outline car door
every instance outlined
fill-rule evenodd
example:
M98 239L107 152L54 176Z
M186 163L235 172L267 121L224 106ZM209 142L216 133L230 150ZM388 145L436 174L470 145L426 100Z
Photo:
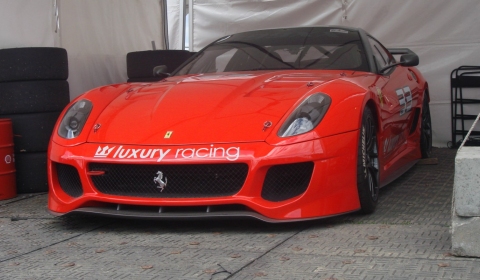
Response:
M414 118L414 109L418 101L418 85L407 68L400 66L395 66L380 75L373 90L377 93L379 100L380 106L381 129L379 135L379 148L380 156L383 160L384 172L393 165L402 165L402 157L408 150L408 138L411 132L411 128ZM377 70L396 63L394 58L383 45L373 38L369 36L369 41L377 66ZM387 176L388 172L384 175Z

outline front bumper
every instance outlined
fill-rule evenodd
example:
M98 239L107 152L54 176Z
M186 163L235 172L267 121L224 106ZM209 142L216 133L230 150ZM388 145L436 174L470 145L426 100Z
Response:
M281 221L302 220L342 214L360 209L356 182L357 148L358 130L312 141L282 146L272 146L263 142L159 147L89 143L76 146L67 147L51 142L48 161L49 193L48 207L51 213L57 215L78 212L127 217L168 219L230 217L251 217L270 222ZM95 186L93 177L103 175L102 170L92 170L90 166L97 163L104 164L158 166L158 170L167 165L174 166L212 164L245 164L249 168L242 186L235 193L226 195L194 197L170 196L161 194L154 196L140 196L121 193L106 193ZM262 191L265 187L265 179L273 167L306 162L313 162L313 170L308 185L300 194L284 199L276 200L267 198ZM73 167L78 173L78 182L82 192L71 195L59 182L58 165ZM153 180L156 174L151 174L152 188L160 187ZM171 179L167 184L174 184L175 179Z

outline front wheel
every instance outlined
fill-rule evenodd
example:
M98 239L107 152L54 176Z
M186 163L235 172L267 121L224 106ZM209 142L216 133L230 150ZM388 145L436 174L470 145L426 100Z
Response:
M366 107L363 113L362 122L358 144L357 175L357 185L361 207L361 211L366 214L372 213L374 212L378 201L379 191L379 169L378 148L376 122L374 116L370 108Z

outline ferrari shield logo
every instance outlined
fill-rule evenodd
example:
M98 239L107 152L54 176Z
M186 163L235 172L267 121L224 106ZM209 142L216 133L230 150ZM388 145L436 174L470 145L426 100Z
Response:
M166 138L170 138L173 133L173 131L167 131L164 137L164 138L168 139Z

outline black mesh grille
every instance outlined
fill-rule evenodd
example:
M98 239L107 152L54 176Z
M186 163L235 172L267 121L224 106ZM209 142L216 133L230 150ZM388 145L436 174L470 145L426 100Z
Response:
M261 195L265 200L274 201L282 201L294 197L303 193L307 188L310 182L311 177L314 165L312 162L301 163L289 164L273 166L268 171L264 183Z
M70 165L60 164L56 164L58 179L60 186L64 192L73 197L79 197L83 194L83 190L78 172L76 168Z
M123 196L146 197L189 198L194 197L215 197L232 195L238 192L243 185L248 173L248 165L243 163L221 164L181 165L151 165L129 164L114 164L92 163L89 166L90 171L104 171L104 175L99 175L91 176L92 181L97 189L101 192L107 194ZM167 184L162 190L159 183L153 180L158 177ZM161 177L158 172L162 172Z

